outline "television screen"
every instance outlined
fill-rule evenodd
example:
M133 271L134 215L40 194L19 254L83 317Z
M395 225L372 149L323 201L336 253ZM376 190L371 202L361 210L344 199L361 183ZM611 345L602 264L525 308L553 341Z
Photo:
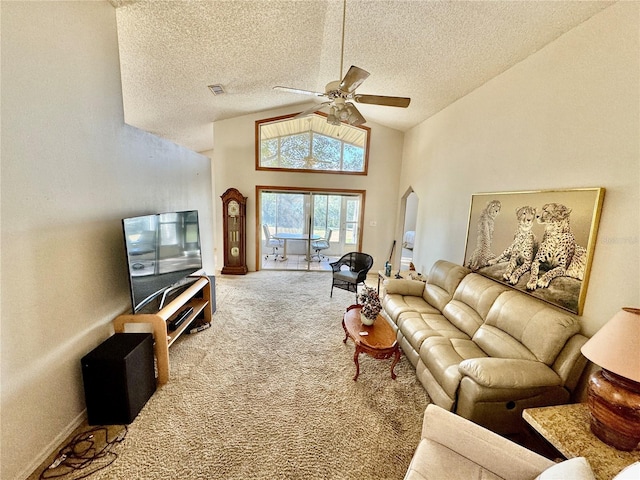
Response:
M196 210L166 213L128 218L122 219L132 301L133 312L137 312L144 306L171 287L183 281L190 275L202 268L202 261L199 231L198 214Z

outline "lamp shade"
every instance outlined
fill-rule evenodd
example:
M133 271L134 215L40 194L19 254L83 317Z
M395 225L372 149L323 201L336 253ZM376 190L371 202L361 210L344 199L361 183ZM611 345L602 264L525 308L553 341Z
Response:
M624 378L640 383L640 309L634 308L623 308L580 348L584 356L597 365Z

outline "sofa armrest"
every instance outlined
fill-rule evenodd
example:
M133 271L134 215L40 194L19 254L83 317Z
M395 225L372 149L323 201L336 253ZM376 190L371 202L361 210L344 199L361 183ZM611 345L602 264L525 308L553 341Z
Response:
M587 359L581 354L581 347L585 344L588 339L580 334L577 334L569 339L557 357L552 366L553 370L557 372L563 381L563 385L570 391L574 390L587 364Z
M468 376L481 386L496 388L524 388L554 386L562 385L562 380L555 371L542 362L529 360L513 359L506 359L491 357L468 359L461 362L458 367L463 376Z
M405 296L405 295L421 297L423 294L425 283L419 280L401 279L388 279L383 283L386 294L397 294Z
M503 478L518 479L531 479L555 463L550 460L511 441L483 427L433 404L429 404L424 415L422 437L438 443Z

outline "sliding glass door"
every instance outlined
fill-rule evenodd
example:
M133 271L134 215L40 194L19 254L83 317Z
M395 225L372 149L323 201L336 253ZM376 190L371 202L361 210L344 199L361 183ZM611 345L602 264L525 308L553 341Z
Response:
M329 262L336 260L349 251L360 250L361 226L364 204L364 191L339 191L286 189L274 187L257 187L259 234L257 241L259 256L257 263L258 269L299 270L330 270Z

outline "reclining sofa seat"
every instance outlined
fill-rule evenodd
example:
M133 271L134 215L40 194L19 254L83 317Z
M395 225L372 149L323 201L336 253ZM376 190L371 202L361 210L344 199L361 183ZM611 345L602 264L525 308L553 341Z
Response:
M588 340L579 334L580 327L576 319L553 308L545 303L450 262L440 260L434 264L426 283L401 279L389 279L384 284L383 315L394 325L399 345L416 369L416 374L435 404L502 434L517 432L522 427L521 412L525 408L566 403L586 364L579 348Z

